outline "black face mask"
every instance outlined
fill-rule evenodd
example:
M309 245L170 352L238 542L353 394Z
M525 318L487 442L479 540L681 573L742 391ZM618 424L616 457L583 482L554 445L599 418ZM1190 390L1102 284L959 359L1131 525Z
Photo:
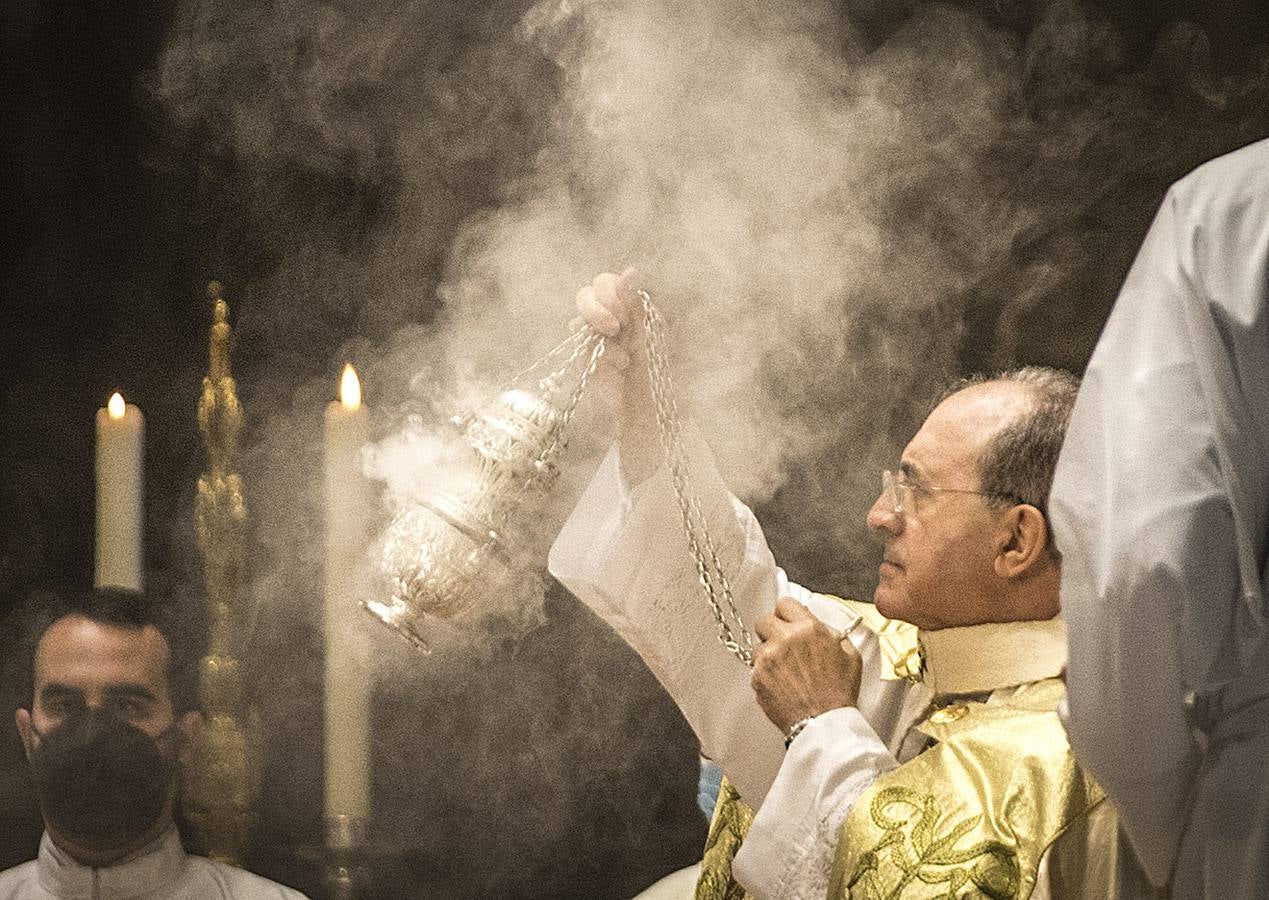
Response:
M154 827L166 807L175 774L174 726L153 738L113 713L102 709L83 709L68 715L58 727L44 734L36 733L40 740L30 757L43 815L56 832L87 850L104 852L132 845Z

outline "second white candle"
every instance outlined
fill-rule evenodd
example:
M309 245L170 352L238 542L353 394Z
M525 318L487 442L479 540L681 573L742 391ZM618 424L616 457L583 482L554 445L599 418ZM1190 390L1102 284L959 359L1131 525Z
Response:
M364 821L369 813L369 721L370 679L364 659L367 652L364 617L357 608L356 585L358 564L364 549L368 523L367 487L357 459L368 438L367 418L360 402L360 386L352 366L346 366L341 383L341 400L328 405L324 417L326 545L325 564L325 810L328 818L345 816L354 821Z

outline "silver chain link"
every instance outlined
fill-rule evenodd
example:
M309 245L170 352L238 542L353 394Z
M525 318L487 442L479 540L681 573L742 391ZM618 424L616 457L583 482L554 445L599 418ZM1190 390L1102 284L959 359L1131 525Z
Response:
M638 290L642 304L644 332L649 377L662 447L681 515L684 531L700 584L717 624L720 643L745 665L752 667L755 641L737 609L730 584L708 531L706 519L698 499L691 487L690 470L672 389L664 346L664 320L646 291ZM564 447L566 430L588 383L606 349L606 339L591 327L585 325L510 380L512 384L567 352L568 358L543 380L544 384L572 370L578 359L587 354L589 358L560 413L560 418L551 441L538 458L540 464L551 464Z
M579 404L582 395L588 383L605 351L606 345L605 338L598 332L588 327L576 333L555 349L566 347L573 340L575 335L584 335L559 371L564 372L570 371L581 356L589 351L589 358L560 413L560 417L549 444L538 457L539 463L544 464L554 463L556 455L566 447L566 431Z
M747 666L752 667L755 642L736 606L730 585L707 528L707 523L698 499L690 485L690 472L669 375L664 345L664 320L646 291L638 290L638 295L642 303L649 376L661 440L680 512L689 550L695 564L698 578L715 618L721 644Z
M557 374L568 370L588 343L597 333L589 327L583 327L569 333L565 339L503 383L507 386L513 385L521 381L530 374L544 369L550 361L568 352L568 359L554 370Z

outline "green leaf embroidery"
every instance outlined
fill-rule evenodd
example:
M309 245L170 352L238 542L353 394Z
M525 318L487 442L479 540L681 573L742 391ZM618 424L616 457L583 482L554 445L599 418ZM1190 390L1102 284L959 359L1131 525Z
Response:
M944 823L942 809L936 797L901 786L891 786L878 791L870 807L872 822L884 832L881 841L861 855L848 881L852 894L866 900L901 900L906 890L916 883L945 889L935 900L955 900L971 882L978 892L994 900L1014 900L1020 888L1020 868L1015 850L999 841L985 840L959 849L957 844L980 824L982 816L972 816L950 825ZM882 860L887 858L897 871L897 882L888 885L882 874Z

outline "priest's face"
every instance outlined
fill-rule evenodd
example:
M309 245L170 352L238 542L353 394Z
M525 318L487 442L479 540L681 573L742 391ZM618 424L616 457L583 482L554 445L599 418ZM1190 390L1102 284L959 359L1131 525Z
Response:
M1002 545L1010 540L1002 509L992 507L980 491L978 463L988 442L1001 428L1029 409L1033 401L1027 388L1008 382L992 382L958 391L937 406L902 453L900 468L902 512L895 512L892 491L884 490L868 512L867 523L883 537L884 549L875 600L879 613L930 630L996 621L1002 584L993 567Z

